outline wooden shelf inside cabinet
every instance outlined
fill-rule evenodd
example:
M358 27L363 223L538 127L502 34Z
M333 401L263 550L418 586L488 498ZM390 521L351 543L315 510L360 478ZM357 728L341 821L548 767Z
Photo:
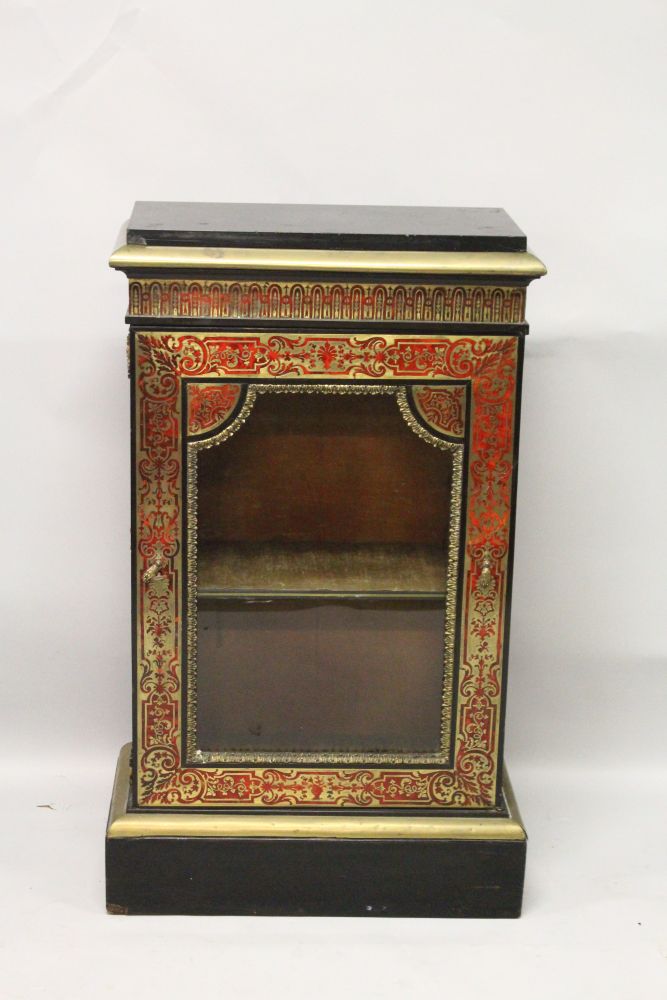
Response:
M261 599L300 598L334 599L408 599L443 600L447 570L446 552L437 546L372 544L356 545L286 545L278 543L240 544L208 542L199 546L198 595L200 600L251 598Z

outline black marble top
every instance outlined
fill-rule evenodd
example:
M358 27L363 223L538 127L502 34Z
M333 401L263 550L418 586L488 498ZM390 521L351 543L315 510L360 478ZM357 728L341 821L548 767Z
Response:
M251 247L298 249L453 251L522 251L526 249L526 237L502 208L491 208L252 204L177 202L136 202L127 230L128 244Z

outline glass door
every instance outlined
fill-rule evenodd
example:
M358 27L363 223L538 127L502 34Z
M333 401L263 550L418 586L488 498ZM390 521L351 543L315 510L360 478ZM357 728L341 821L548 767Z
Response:
M446 643L446 608L454 599L450 561L456 555L458 540L451 537L455 448L415 434L397 405L396 390L326 391L326 387L284 388L279 391L259 391L248 419L232 437L197 452L196 634L196 688L195 743L208 760L396 759L444 751L449 725L446 696L452 653Z

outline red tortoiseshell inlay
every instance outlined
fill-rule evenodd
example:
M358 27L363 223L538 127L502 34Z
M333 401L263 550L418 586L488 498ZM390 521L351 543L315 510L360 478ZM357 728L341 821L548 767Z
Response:
M156 333L145 331L136 334L136 473L138 634L137 639L137 769L139 806L254 806L476 807L494 804L498 777L498 728L502 680L503 618L509 547L518 340L508 336L308 336ZM471 386L468 484L460 657L455 698L455 755L453 768L186 766L181 758L184 651L180 642L183 601L183 470L181 466L181 378L195 376L209 379L299 377L312 381L355 381L361 379L433 380L435 390L451 379ZM203 427L209 419L202 403L195 423L188 413L188 427ZM446 415L436 417L450 430L461 423ZM231 405L231 394L211 398Z

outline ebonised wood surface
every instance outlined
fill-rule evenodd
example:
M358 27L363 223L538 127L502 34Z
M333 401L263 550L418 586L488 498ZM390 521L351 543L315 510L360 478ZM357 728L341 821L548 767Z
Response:
M519 917L521 908L527 842L523 841L333 840L258 838L147 838L107 839L107 908L110 913L133 914L193 914L403 917Z
M502 208L254 204L138 201L135 205L127 230L127 242L132 244L283 248L288 249L405 250L424 251L522 251L526 249L526 237Z

